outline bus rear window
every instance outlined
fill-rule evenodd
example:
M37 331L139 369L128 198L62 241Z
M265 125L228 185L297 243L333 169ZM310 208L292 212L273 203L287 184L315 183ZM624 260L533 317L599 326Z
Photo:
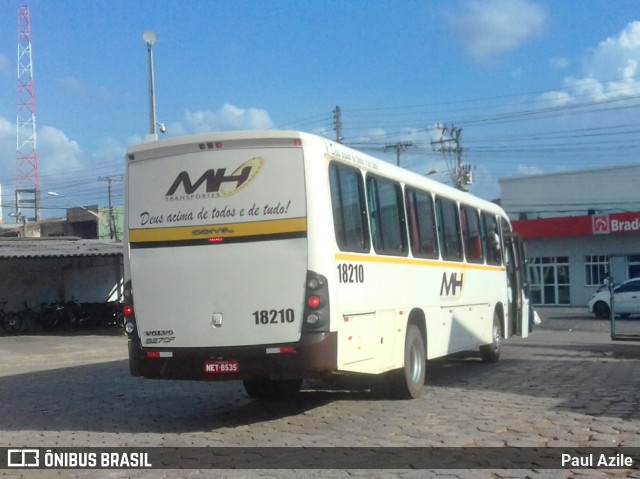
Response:
M361 252L368 252L370 248L369 233L368 228L362 175L359 170L331 163L329 173L335 235L338 246L342 251Z

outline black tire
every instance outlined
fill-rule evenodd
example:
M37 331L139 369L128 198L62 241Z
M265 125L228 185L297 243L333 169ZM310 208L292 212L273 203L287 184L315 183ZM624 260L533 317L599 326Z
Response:
M23 322L21 317L15 313L11 312L9 313L5 313L2 319L2 328L7 332L14 333L19 331L22 327Z
M494 314L492 329L492 341L490 344L484 345L479 348L481 356L483 362L488 363L497 363L500 357L500 352L503 333L502 332L502 326L500 318L496 311Z
M425 342L421 330L414 324L409 324L407 330L405 338L404 355L404 367L398 370L393 371L389 374L388 383L388 390L392 398L403 399L417 399L422 393L424 388L426 369L426 351Z
M593 308L593 312L594 314L597 318L606 319L610 317L610 309L608 305L604 302L603 301L599 301L594 304Z
M254 379L243 381L244 388L249 396L254 399L266 401L280 401L293 398L300 390L302 383L302 379L287 380Z

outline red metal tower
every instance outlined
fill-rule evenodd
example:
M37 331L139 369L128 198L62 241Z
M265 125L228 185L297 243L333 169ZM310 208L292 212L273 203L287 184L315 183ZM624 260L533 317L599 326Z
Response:
M31 50L31 38L30 15L28 6L20 6L18 10L18 33L17 76L18 83L17 94L17 158L16 195L16 219L20 218L24 221L39 221L39 206L40 198L36 144L35 99Z

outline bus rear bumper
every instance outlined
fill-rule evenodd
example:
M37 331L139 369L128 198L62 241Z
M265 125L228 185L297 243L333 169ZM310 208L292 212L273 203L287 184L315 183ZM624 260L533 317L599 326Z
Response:
M259 378L265 378L281 380L288 379L315 378L329 375L337 370L337 332L328 333L303 333L299 342L275 345L248 346L213 348L143 348L140 339L129 339L128 346L130 371L133 376L140 376L151 379L218 380L235 380ZM216 361L221 361L225 364L234 364L238 372L212 372L206 365Z

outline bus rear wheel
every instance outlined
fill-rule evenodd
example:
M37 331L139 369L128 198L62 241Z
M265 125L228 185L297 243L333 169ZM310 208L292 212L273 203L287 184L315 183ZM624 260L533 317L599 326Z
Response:
M483 362L490 363L495 363L499 361L502 335L502 329L500 317L496 311L494 314L492 330L492 343L480 347L480 352Z
M426 368L426 349L424 339L421 330L414 324L409 324L406 332L404 352L404 367L391 373L388 384L389 392L392 397L400 399L414 399L419 397L422 393L424 387Z
M288 380L253 379L243 381L244 388L249 396L254 399L268 401L279 401L293 398L300 390L302 383L302 379Z

